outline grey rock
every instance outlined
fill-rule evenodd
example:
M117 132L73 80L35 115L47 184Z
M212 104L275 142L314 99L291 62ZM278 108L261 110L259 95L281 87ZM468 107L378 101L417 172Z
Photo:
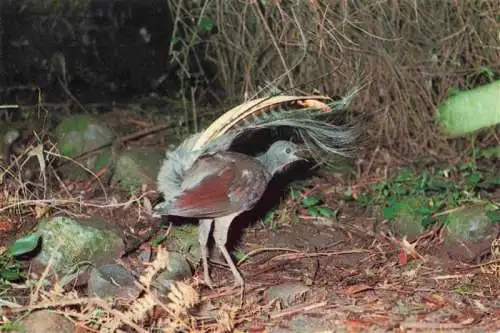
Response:
M88 285L88 296L97 296L102 298L115 297L128 300L135 298L139 295L140 291L139 287L137 286L135 277L121 265L113 264L106 264L99 267L95 267L91 270Z
M444 245L447 251L453 257L457 257L461 260L477 260L484 254L490 250L492 242L500 235L500 224L493 221L487 216L485 205L477 205L475 206L467 207L451 212L447 217L445 225Z
M194 266L198 265L200 261L201 256L200 252L200 248L198 240L198 225L186 224L188 223L173 227L164 242L168 247L169 251L179 253L185 256L186 259Z
M120 153L115 163L113 175L111 179L111 184L117 184L129 192L134 193L141 188L142 185L146 185L150 188L156 188L156 179L164 156L164 152L151 149L146 149L137 148L125 151Z
M330 333L339 332L335 324L323 317L309 316L300 314L296 316L292 319L285 325L283 324L279 326L273 327L268 331L271 333Z
M280 285L274 286L267 289L264 295L266 302L270 302L273 300L278 299L282 305L288 306L295 302L304 296L310 288L303 284L297 283L286 283Z
M60 314L51 311L45 310L41 310L32 313L22 319L17 323L20 329L16 330L16 332L25 333L47 333L51 332L64 333L70 333L74 332L75 326L72 321Z
M449 214L445 225L446 231L445 240L450 241L465 241L478 242L487 238L492 240L496 238L496 225L486 214L486 208L482 205L477 205L453 211Z

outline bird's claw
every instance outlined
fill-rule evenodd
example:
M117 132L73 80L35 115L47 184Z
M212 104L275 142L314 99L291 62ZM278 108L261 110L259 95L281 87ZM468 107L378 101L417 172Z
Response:
M204 279L203 284L204 284L210 288L210 289L214 289L214 286L212 281L209 275L208 274L204 274Z
M244 280L239 278L235 278L234 284L233 284L235 288L243 288L244 286Z

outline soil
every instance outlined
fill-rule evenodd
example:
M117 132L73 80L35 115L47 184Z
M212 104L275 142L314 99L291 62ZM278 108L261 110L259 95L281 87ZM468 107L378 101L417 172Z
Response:
M321 316L334 322L339 332L430 331L447 331L494 332L500 328L500 277L487 270L487 265L464 263L438 241L420 241L415 248L417 255L407 254L402 250L402 240L388 237L386 223L368 208L362 208L357 201L346 202L335 199L335 190L348 184L341 176L333 174L312 177L308 184L309 191L326 198L326 206L339 210L335 218L314 218L301 211L289 196L280 196L288 190L271 194L279 204L274 226L264 224L261 219L246 215L240 218L231 230L231 245L236 249L250 255L239 267L246 281L244 307L239 320L240 325L254 332L266 332L265 328L273 326L286 327L291 319L298 314L314 317ZM158 223L133 204L126 208L92 208L79 213L98 216L116 222L123 230L142 238L148 243L147 235L158 230ZM239 290L231 287L232 277L230 270L214 263L212 271L213 279L219 287L212 290L200 287L203 300L222 300L233 304L239 300ZM294 282L309 287L305 296L288 307L272 306L265 301L262 291L269 287ZM34 217L16 221L16 217L3 215L3 225L13 227L0 233L0 248L4 247L20 234L28 232L36 223ZM120 125L125 133L151 126L150 121L140 121L136 120ZM151 135L133 143L144 145L167 144L163 139L159 144L157 136ZM116 198L117 202L126 202L126 196L115 188L109 188L108 198ZM373 167L373 174L363 175L364 179L377 178L385 166ZM91 195L95 190L87 184L73 184L74 188L84 188ZM202 279L202 270L199 266L195 275ZM156 200L156 195L149 195L152 202ZM361 184L360 178L353 181Z

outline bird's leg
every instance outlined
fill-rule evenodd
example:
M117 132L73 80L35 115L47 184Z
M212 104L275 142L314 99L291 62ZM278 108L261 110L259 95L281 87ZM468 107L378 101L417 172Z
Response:
M208 267L208 240L210 233L212 225L213 219L202 219L199 221L198 240L199 238L200 250L201 254L204 277L205 284L211 288L213 288L212 282L210 278Z
M215 219L214 226L214 232L213 236L216 243L230 268L235 279L235 284L243 287L244 281L240 273L233 262L231 257L226 248L226 245L229 228L234 218L240 214L240 213L233 214Z

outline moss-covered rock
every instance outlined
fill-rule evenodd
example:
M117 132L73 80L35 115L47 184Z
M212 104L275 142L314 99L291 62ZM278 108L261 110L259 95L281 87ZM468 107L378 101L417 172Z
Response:
M111 166L113 158L111 144L114 138L113 132L100 120L90 115L74 115L63 120L57 127L55 131L58 148L61 154L69 158L75 158L83 154L89 153L86 157L78 161L85 167L95 173ZM63 163L60 169L65 178L74 179L84 179L91 176L88 171L73 162L71 161ZM104 147L97 150L95 150L100 147Z
M111 179L111 184L118 184L124 189L132 193L133 193L140 189L142 185L146 185L151 189L156 188L156 180L164 155L163 151L148 149L142 149L138 148L121 152L118 157L115 165L113 175Z
M51 261L52 269L57 272L63 273L67 273L71 271L79 264L84 263L101 264L113 262L124 250L124 241L108 222L100 220L77 220L67 217L53 217L40 222L37 228L37 232L41 235L42 240L41 251L33 260L35 264L44 267Z

